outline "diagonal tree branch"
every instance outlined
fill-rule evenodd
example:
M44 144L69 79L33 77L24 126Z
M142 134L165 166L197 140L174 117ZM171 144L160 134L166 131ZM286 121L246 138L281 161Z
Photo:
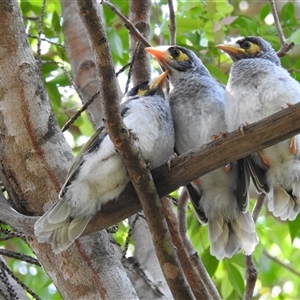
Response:
M281 26L280 21L277 10L275 0L269 0L270 5L274 20L277 32L280 40L281 46L280 50L277 53L277 54L280 58L286 55L288 51L292 49L294 47L294 43L293 42L289 44L287 43Z
M172 166L170 170L166 164L159 167L152 171L152 174L159 196L162 197L167 194L186 184L194 179L222 166L231 161L234 161L280 142L300 133L300 103L278 112L258 122L253 123L245 127L245 133L243 137L238 131L230 133L224 138L219 138L199 148L188 152L180 156L172 162ZM141 210L141 205L131 184L129 183L117 200L108 202L96 215L89 224L84 233L86 235L108 227L121 221ZM30 228L37 218L22 215L13 210L5 198L0 196L0 219L20 231L33 236L33 232ZM27 226L23 227L24 221Z
M108 1L106 0L102 0L100 3L107 6L108 7L120 17L120 18L124 23L126 27L133 36L138 40L146 47L150 47L151 45L144 37L134 25L123 15L121 11L117 9L117 7Z
M122 158L137 194L141 202L151 233L153 241L160 264L166 280L174 297L178 299L194 299L193 295L182 270L173 246L171 238L163 212L162 206L149 170L139 151L131 142L130 135L120 115L119 108L116 79L109 47L104 26L97 14L96 2L91 0L77 0L80 14L86 26L95 55L97 65L100 77L100 86L103 86L103 72L105 72L105 76L110 79L110 84L105 86L102 90L102 106L104 115L106 128L111 139Z

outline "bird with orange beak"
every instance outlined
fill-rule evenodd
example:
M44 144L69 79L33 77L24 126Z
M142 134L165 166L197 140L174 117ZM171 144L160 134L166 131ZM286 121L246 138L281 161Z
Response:
M300 101L300 85L280 64L280 60L270 43L259 37L251 36L237 38L226 44L217 45L217 47L227 53L234 62L231 68L226 90L226 106L225 110L226 122L229 130L235 130L242 124L256 122L284 108ZM268 194L268 208L275 216L285 220L294 220L300 211L300 134L292 138L270 147L248 157L247 160L254 184L259 193L264 192Z
M225 106L225 87L217 82L210 74L199 58L191 51L183 47L177 46L158 46L145 48L158 62L164 70L169 70L168 78L171 84L169 96L170 105L175 131L175 146L177 153L181 154L210 142L212 136L227 131L226 127L224 110ZM248 209L248 183L249 177L242 166L236 162L232 162L225 167L218 169L196 179L187 186L194 207L200 222L204 224L208 224L211 254L220 260L233 255L242 249L246 255L251 254L258 242L254 223Z
M104 127L99 127L75 159L71 167L64 184L59 194L59 201L36 221L34 228L38 241L42 243L47 242L51 244L54 254L65 250L81 235L91 218L100 210L102 205L118 197L130 180L129 176L121 158ZM162 164L173 154L174 144L174 130L168 102L160 96L162 87L168 72L165 72L151 82L142 82L129 91L120 107L120 112L126 126L134 135L133 143L139 148L144 159L153 169Z

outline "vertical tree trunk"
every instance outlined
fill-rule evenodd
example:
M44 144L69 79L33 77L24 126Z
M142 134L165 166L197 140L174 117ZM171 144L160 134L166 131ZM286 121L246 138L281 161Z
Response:
M57 194L72 160L72 153L58 126L42 83L38 68L29 46L21 14L16 0L0 1L0 17L2 26L0 32L1 43L0 60L0 77L1 81L0 106L0 126L1 130L0 149L0 167L1 177L9 194L14 207L26 214L34 214L38 215L43 213L43 205L48 206L57 200ZM31 236L26 238L46 272L48 273L64 299L137 299L136 294L122 266L116 258L112 247L109 243L106 233L100 232L77 240L68 250L58 255L53 254L49 245L37 243Z
M132 232L135 248L135 252L134 256L138 262L141 268L145 273L145 275L152 284L156 288L168 299L173 298L160 267L156 254L149 229L146 220L139 217ZM142 81L151 79L151 72L149 55L144 50L144 46L140 44L136 50L137 43L136 39L131 35L129 35L130 41L130 52L131 60L134 60L134 64L132 68L132 73L133 85L137 84ZM139 0L129 0L130 8L129 19L143 35L148 41L150 34L150 24L151 4L150 0L141 1ZM160 298L159 294L154 294L153 297ZM131 224L134 218L135 217L130 217Z

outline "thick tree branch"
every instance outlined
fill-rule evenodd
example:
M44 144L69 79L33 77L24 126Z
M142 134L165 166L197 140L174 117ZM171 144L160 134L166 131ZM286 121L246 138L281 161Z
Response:
M165 164L152 171L152 175L160 198L188 183L188 182L230 162L246 156L259 150L266 148L295 135L300 133L300 103L278 112L258 122L249 125L245 127L245 134L243 137L238 131L230 133L224 138L220 138L198 149L193 150L184 154L173 160L171 169ZM89 234L108 227L121 221L141 210L141 205L131 184L129 183L117 200L108 202L96 215L86 228L84 234ZM24 230L22 223L24 221L10 207L5 199L1 201L0 196L0 219L20 231ZM34 222L35 218L21 215L28 224Z
M174 245L176 248L179 259L185 273L187 279L191 287L193 292L196 299L202 300L211 299L210 295L207 294L206 288L202 282L193 264L190 259L188 254L185 249L184 245L185 241L181 239L179 232L179 228L176 215L173 209L172 202L169 198L165 197L161 199L164 210L164 213L166 217L171 234Z
M246 283L244 295L243 300L250 300L252 299L255 286L257 279L257 272L253 259L252 255L248 255L250 256L245 256L246 272ZM252 213L252 216L255 224L259 216L261 210L263 206L266 195L266 194L263 193L259 195Z
M195 250L190 239L189 238L187 232L186 211L188 199L188 194L186 189L184 189L181 194L178 203L178 220L179 234L184 246L186 252L187 252L189 259L192 263L206 290L208 295L209 295L209 299L222 300L215 285L209 275L198 254Z
M86 26L91 42L92 47L95 53L96 63L100 74L100 86L104 87L103 82L103 72L105 72L105 76L110 80L110 84L105 86L102 91L102 105L105 121L107 131L117 150L121 156L142 205L152 236L157 255L163 272L174 298L179 299L193 299L193 295L182 270L175 252L159 198L150 172L138 149L134 145L130 139L130 135L120 115L119 110L117 86L112 60L104 26L102 22L96 13L97 9L95 1L89 0L78 0L78 5L80 14Z

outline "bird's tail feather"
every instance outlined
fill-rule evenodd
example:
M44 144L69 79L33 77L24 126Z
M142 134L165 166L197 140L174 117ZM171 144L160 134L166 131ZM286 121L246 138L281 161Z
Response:
M249 212L243 213L239 211L238 217L234 220L228 223L224 219L221 214L212 218L208 221L209 231L209 236L211 244L211 254L220 260L226 257L228 258L232 257L235 253L241 249L245 252L246 255L250 255L254 251L255 247L258 243L258 239L257 235L255 231L255 225L251 215Z
M281 188L274 189L269 195L268 209L272 212L275 217L279 217L282 220L294 220L297 216L300 210L300 184L298 181L294 183L293 190L289 193Z
M82 217L70 218L70 209L66 202L64 198L59 201L53 207L42 216L38 219L34 226L35 234L38 240L38 242L43 243L47 242L51 244L54 253L58 253L62 251L67 249L72 243L76 239L81 235L91 218L92 217Z

